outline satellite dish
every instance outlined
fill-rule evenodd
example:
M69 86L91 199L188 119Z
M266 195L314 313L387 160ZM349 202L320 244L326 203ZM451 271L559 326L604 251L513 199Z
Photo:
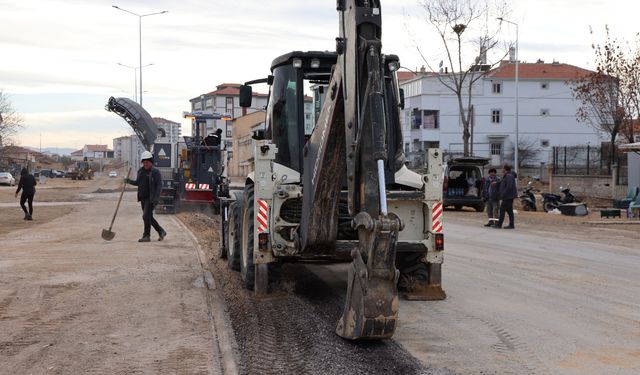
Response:
M439 64L439 68L442 68L443 64L443 63L442 59Z

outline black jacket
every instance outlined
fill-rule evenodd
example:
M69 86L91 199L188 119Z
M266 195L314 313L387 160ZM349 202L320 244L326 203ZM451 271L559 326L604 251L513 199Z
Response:
M23 190L25 194L30 194L35 193L35 187L37 184L36 180L34 176L30 174L26 174L21 176L16 193L17 194L22 190Z
M162 187L162 179L160 171L156 168L152 167L149 174L142 168L139 169L137 173L137 180L130 180L130 184L138 186L138 193L137 197L139 201L150 199L153 204L157 204L159 201L160 194ZM145 188L145 184L148 189L148 197L144 195ZM148 178L148 181L144 181L145 178Z
M499 196L501 200L510 199L515 199L518 195L517 191L516 178L517 174L513 171L511 171L505 174L499 186Z

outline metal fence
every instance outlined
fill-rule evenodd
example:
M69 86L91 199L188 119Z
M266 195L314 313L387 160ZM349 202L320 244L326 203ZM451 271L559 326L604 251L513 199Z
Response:
M600 175L604 176L613 174L608 165L610 150L608 146L559 146L553 147L552 156L552 165L553 173L557 175L575 175L596 176ZM616 148L614 149L613 168L617 168L618 184L622 185L626 184L627 174L627 156Z

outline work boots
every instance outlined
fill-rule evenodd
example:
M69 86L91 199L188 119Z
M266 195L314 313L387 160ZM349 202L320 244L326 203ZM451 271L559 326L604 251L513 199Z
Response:
M150 242L150 237L151 236L147 235L145 236L144 236L137 241L139 242Z

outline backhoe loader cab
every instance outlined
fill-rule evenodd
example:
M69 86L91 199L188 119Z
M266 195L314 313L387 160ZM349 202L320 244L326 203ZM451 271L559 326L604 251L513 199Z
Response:
M392 337L398 314L398 289L409 299L444 299L445 295L440 284L444 245L442 218L442 155L439 149L429 149L425 156L429 164L423 176L408 170L404 164L402 129L400 118L401 96L395 72L400 65L397 56L381 54L379 1L342 0L338 2L341 25L335 52L292 52L274 59L269 78L248 82L240 89L240 104L246 107L251 105L251 84L266 83L270 85L265 136L254 136L254 170L246 179L243 193L229 208L229 229L227 258L229 267L240 271L243 285L259 294L267 293L271 270L278 262L350 262L345 307L336 329L336 334L348 339L379 339Z

